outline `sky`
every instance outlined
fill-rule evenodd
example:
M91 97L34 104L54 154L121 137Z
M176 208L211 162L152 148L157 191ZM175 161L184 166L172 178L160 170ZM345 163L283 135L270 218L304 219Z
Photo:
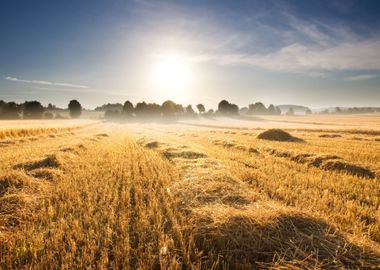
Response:
M155 0L64 0L32 1L4 0L0 2L0 100L12 101L39 100L45 105L52 103L65 108L71 99L78 99L85 108L92 108L108 102L143 101L161 103L168 99L185 105L202 103L215 109L219 100L226 99L241 106L260 101L266 104L295 104L318 108L336 106L380 106L380 1L328 0L311 1L297 0L236 1L222 0L163 1Z

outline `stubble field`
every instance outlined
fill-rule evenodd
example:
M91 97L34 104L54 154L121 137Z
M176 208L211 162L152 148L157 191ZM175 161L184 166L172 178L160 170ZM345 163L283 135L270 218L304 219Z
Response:
M273 117L245 119L196 120L173 123L108 123L92 121L36 122L2 122L0 128L0 269L239 269L266 268L277 269L380 268L380 115L346 116ZM299 140L277 141L256 138L259 134L270 128L280 128L290 133Z

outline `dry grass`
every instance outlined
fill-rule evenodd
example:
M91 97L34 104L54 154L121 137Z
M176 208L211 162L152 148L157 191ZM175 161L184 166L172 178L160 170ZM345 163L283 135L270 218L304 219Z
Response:
M305 142L263 140L256 138L260 130L233 130L189 127L185 125L132 125L101 124L95 128L52 138L30 141L1 148L0 167L0 269L253 269L257 268L284 269L363 269L380 267L380 183L380 146L371 133L360 133L367 140L355 141L340 131L341 137L319 137L331 131L311 132L301 128L291 131L294 136L304 138ZM58 135L53 132L42 136Z
M53 128L16 128L0 129L0 140L5 140L0 142L5 143L11 139L23 137L29 137L42 135L46 135L51 137L54 138L56 133L57 134L67 133L86 127L84 126L73 126L75 127L57 128L59 127Z

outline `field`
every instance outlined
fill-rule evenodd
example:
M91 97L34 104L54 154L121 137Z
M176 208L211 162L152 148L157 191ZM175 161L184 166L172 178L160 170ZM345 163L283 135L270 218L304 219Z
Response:
M0 121L0 269L265 269L313 269L380 268L380 114L356 116L288 116L229 119L207 119L160 123L110 123L98 121ZM258 135L271 128L282 128L297 139L282 141L259 139Z

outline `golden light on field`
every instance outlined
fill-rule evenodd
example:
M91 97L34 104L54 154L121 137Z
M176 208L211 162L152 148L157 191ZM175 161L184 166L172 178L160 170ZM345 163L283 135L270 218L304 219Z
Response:
M192 269L224 269L226 264L231 269L256 269L257 265L272 269L378 269L380 254L379 186L380 176L380 136L379 115L357 115L262 116L261 121L253 118L244 125L240 119L203 119L180 122L133 123L120 124L116 122L57 120L26 120L0 121L0 269L37 269L54 268L85 269L95 266L100 269Z
M173 98L180 97L187 89L188 91L192 78L192 73L190 64L183 55L176 54L173 53L171 54L160 55L157 60L153 65L152 72L153 81L155 89L162 95L169 98Z

